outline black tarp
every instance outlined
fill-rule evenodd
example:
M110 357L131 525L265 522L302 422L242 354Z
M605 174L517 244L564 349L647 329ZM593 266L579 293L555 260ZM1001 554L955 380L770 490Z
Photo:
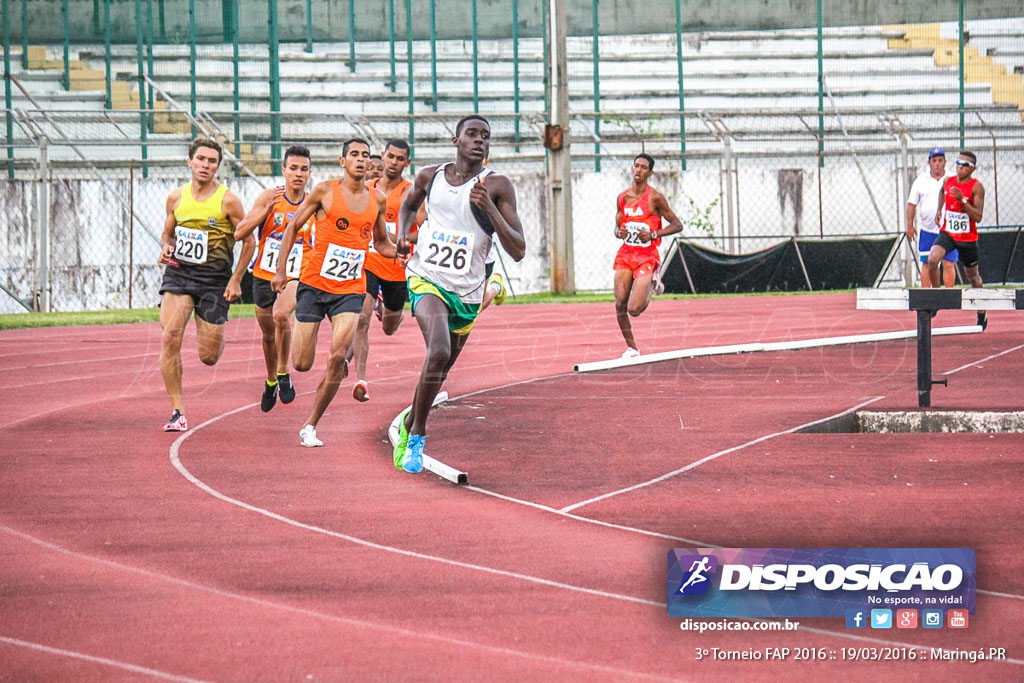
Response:
M704 247L691 242L679 240L670 260L663 268L662 275L668 292L687 293L691 291L683 265L683 258L697 293L724 293L808 290L808 281L813 290L871 287L891 251L896 237L877 239L855 239L837 240L793 239L753 253L733 255ZM801 268L801 256L806 272Z

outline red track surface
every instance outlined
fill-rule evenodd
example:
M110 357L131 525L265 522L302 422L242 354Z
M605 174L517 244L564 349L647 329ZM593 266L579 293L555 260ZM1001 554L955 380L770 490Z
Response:
M0 678L17 680L171 675L198 679L521 678L619 679L629 677L732 680L793 677L1021 680L1024 676L1024 552L1021 520L1024 435L822 435L782 433L880 396L871 407L916 407L914 340L790 352L695 359L587 375L568 374L573 363L615 357L622 347L609 304L566 306L511 306L486 312L446 388L457 400L432 414L428 452L470 472L472 490L394 471L384 434L389 421L409 401L422 358L422 340L410 319L392 339L372 331L370 403L356 404L344 387L318 429L326 448L302 450L297 441L323 361L297 380L300 398L265 415L257 408L263 364L254 320L231 321L225 355L213 369L198 364L192 336L185 340L185 400L192 430L182 439L157 430L169 411L156 363L160 330L154 325L23 330L0 334L3 497L0 509ZM978 609L967 631L849 631L834 620L803 619L800 632L687 633L664 611L665 552L685 542L727 546L965 546L978 550ZM906 329L915 323L911 313L856 312L852 294L656 302L634 325L644 351ZM987 333L935 339L935 374L1015 349L950 375L950 388L935 387L934 408L1021 409L1024 317L994 312ZM875 647L888 642L962 649L1007 646L1010 662L696 662L694 648ZM558 513L558 509L629 487L777 432L657 483ZM969 324L973 313L943 312L936 325Z

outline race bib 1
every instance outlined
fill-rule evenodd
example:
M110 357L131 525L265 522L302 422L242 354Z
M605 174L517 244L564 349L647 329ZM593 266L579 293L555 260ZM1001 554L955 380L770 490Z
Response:
M966 213L950 211L946 212L946 231L952 234L966 234L970 232L970 218Z
M291 279L298 279L300 275L303 256L303 245L297 242L293 244L292 248L286 261L286 276Z
M193 264L203 264L207 261L209 241L208 232L204 230L193 229L180 226L176 226L176 232L174 255L175 260Z
M265 243L260 265L261 269L267 272L276 273L280 258L280 251L282 244L280 239L268 238ZM302 243L296 242L292 247L286 262L286 274L288 278L298 278L301 269L302 255Z
M421 230L419 242L423 244L423 251L419 252L422 260L433 268L448 274L457 275L464 275L469 271L475 238L475 234L436 229ZM421 248L417 243L417 249Z
M334 244L329 244L327 248L320 274L323 278L341 282L355 280L361 277L366 251L342 247Z
M624 244L631 246L646 246L651 243L641 241L639 234L639 230L650 230L650 226L646 223L638 222L626 222L623 227L628 231L627 236L623 239Z

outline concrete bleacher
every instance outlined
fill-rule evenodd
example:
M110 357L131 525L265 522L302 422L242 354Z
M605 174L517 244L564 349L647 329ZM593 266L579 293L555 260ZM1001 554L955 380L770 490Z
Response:
M807 151L817 122L805 115L818 107L817 42L814 28L771 31L689 33L682 36L686 112L727 112L731 136L740 144L772 141L777 152ZM824 75L831 97L825 99L825 111L864 112L843 121L852 136L891 138L892 130L881 113L910 118L915 111L956 107L960 88L956 67L948 65L949 33L956 25L827 28L824 32ZM324 159L335 158L329 147L352 135L367 135L377 142L406 132L409 103L404 43L397 44L394 91L391 86L390 45L380 42L357 44L355 69L350 68L348 43L317 44L312 55L296 44L280 45L282 138L314 144ZM675 34L606 37L600 38L600 109L600 132L606 153L635 143L638 131L652 138L651 144L669 149L679 147ZM520 141L514 140L512 44L508 41L480 41L476 98L481 113L495 116L494 154L514 154L523 159L542 158L537 129L544 108L543 47L539 39L524 39L519 52ZM964 100L967 109L986 111L985 120L965 122L991 132L1020 127L1024 96L1016 100L1024 58L1024 18L968 22L970 57ZM48 59L41 68L24 71L12 62L12 71L44 109L66 113L67 124L97 158L139 156L137 114L110 121L84 115L75 123L72 111L103 112L105 95L100 89L62 90L62 64ZM474 87L471 42L453 40L437 42L437 111L446 117L416 122L417 159L444 157L450 149L450 120L473 110ZM266 45L242 45L239 69L241 138L249 161L257 164L269 154L269 68ZM232 46L200 45L197 67L198 110L208 112L223 133L233 132ZM571 112L575 113L574 140L585 154L595 128L591 38L571 37L568 43ZM190 104L188 45L159 45L154 47L155 82L182 106ZM135 47L121 44L113 48L114 109L131 110L138 107ZM183 116L166 111L150 136L155 163L180 157L180 147L192 133ZM414 112L434 113L429 42L414 42ZM81 65L77 87L102 85L103 48L88 45L73 50ZM687 120L688 153L720 152L720 130L699 120ZM923 118L916 129L948 125ZM15 109L31 109L16 90ZM836 120L829 114L827 128L839 135Z

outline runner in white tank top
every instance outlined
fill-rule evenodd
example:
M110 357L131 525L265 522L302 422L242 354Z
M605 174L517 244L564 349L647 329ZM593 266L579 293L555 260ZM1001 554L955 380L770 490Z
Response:
M428 224L420 229L415 251L407 266L409 291L414 315L426 342L426 357L410 410L402 416L399 440L394 449L394 464L412 474L421 471L428 413L435 397L465 344L478 312L486 281L485 262L493 238L497 238L506 252L518 263L525 255L525 241L520 220L517 214L515 192L508 178L484 169L483 162L489 156L490 124L477 114L458 121L453 143L456 148L456 162L422 169L406 198L399 214L398 249L400 254L409 254L409 232L419 208L426 200Z

